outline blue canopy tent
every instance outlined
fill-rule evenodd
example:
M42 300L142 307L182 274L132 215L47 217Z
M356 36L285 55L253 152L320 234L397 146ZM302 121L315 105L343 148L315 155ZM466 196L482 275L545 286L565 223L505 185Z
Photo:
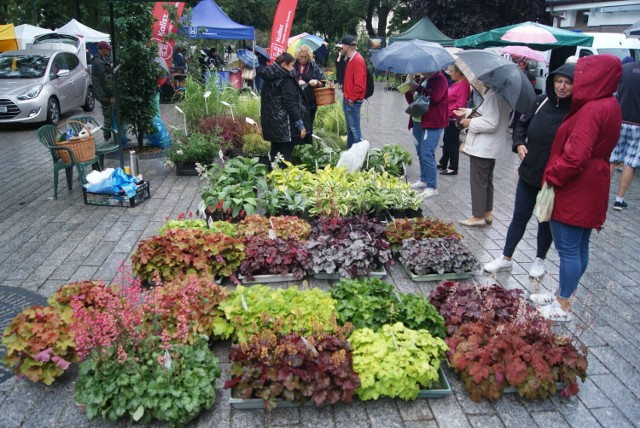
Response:
M193 8L190 25L182 27L181 31L187 34L189 38L214 39L241 40L255 40L255 27L242 25L237 23L227 16L217 4L212 0L202 0Z

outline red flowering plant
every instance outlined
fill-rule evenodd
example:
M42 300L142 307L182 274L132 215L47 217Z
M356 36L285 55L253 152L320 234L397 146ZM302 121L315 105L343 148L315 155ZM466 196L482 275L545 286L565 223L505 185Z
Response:
M479 401L483 398L499 399L506 387L515 388L520 395L527 398L546 398L560 391L561 395L568 396L578 394L577 377L585 381L587 365L586 346L579 350L574 346L572 337L557 335L551 328L551 323L544 318L520 296L520 291L512 290L507 291L496 284L486 287L465 283L443 282L431 294L431 301L440 311L446 320L449 336L446 341L450 349L448 356L452 369L459 374L473 401Z

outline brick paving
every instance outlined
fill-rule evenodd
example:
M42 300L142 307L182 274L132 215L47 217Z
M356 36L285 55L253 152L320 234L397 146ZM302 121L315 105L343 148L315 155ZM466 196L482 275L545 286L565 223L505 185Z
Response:
M321 426L330 427L547 427L638 426L640 422L640 364L638 344L640 340L639 228L640 186L636 178L626 196L630 208L621 212L610 210L604 230L592 236L590 265L580 284L574 309L577 320L559 330L575 331L578 323L589 326L580 339L589 349L589 376L577 397L532 401L509 395L496 402L473 403L455 375L447 371L455 395L441 399L421 399L414 402L387 399L321 408L279 409L267 414L261 410L236 410L230 408L226 392L220 391L214 407L191 423L195 427ZM165 220L195 209L199 200L197 177L178 177L163 166L164 159L141 159L139 168L151 185L152 198L136 208L84 206L80 185L75 180L73 191L67 191L61 176L58 200L52 200L52 167L49 153L37 143L35 126L2 126L0 130L0 252L0 286L25 288L47 297L64 284L75 280L112 279L120 262L128 259L139 240L156 233ZM77 410L72 395L78 368L73 368L51 386L10 379L0 384L0 427L53 427L128 426L124 423L90 422ZM504 155L496 164L494 224L483 229L461 229L465 243L483 264L501 253L512 211L517 177L518 158L505 146ZM379 83L376 92L362 110L363 135L375 146L391 143L404 144L416 158L411 134L406 128L403 97L396 92L386 92ZM456 222L471 215L467 157L462 155L458 176L438 176L439 196L425 202L425 214ZM535 255L535 225L533 221L514 255L513 271L500 273L494 278L480 274L473 277L477 282L496 281L508 288L520 288L531 292L534 286L526 274ZM427 294L436 283L414 283L395 265L387 278L401 291ZM553 248L549 255L543 285L552 290L558 282L558 256ZM181 120L172 105L162 105L164 122L180 127ZM229 343L215 344L216 352L225 367ZM418 179L415 163L410 169L410 180ZM311 281L312 285L328 288L327 281ZM108 159L107 166L117 166L116 161Z

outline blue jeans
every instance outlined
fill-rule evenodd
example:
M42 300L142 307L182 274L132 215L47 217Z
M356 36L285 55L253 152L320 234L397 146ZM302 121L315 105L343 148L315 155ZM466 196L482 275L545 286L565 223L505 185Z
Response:
M570 298L576 289L580 279L586 270L589 259L589 242L592 229L568 225L557 221L551 220L550 224L554 243L560 257L559 280L559 297L566 299Z
M347 149L351 148L352 145L361 141L362 140L362 136L360 124L360 112L362 104L362 101L358 101L348 105L346 98L343 96L343 108L345 117L347 132Z
M435 153L443 128L433 129L422 129L418 123L414 122L412 129L413 135L416 140L416 148L418 156L420 168L420 181L425 182L428 188L437 189L437 166L435 158Z
M513 216L508 229L503 255L507 257L512 257L516 247L524 235L528 223L531 218L534 208L537 194L540 189L527 183L520 179L517 184ZM537 250L536 257L545 259L548 251L552 243L552 236L549 222L538 223L537 242Z

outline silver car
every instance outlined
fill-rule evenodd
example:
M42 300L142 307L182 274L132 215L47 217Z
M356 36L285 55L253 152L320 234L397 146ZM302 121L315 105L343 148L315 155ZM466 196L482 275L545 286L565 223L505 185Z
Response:
M46 122L54 125L58 124L62 113L81 107L88 112L94 110L95 102L90 75L76 54L66 51L42 49L8 51L0 54L0 123L19 123Z

